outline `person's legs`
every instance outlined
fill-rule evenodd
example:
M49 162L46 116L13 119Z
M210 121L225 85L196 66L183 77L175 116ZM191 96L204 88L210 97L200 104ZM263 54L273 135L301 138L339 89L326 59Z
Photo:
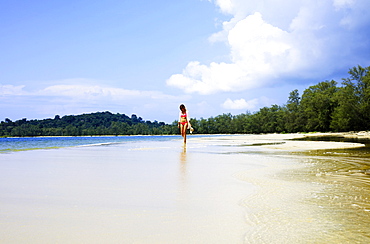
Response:
M187 124L183 126L183 131L184 143L186 143L186 136Z
M180 124L180 130L181 134L184 139L184 143L186 143L186 134L187 124Z

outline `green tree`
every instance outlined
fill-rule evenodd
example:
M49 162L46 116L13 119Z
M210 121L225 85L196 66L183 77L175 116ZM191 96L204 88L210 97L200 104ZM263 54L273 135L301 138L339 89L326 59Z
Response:
M330 127L337 131L360 130L366 130L370 129L370 67L365 68L358 66L349 70L350 77L343 79L342 86L337 93L335 98L339 106L334 110L332 123Z
M335 108L338 106L335 99L333 99L333 95L339 90L336 86L337 83L334 80L330 81L321 82L316 85L312 86L305 90L302 96L301 104L303 113L306 120L305 131L329 131L330 127L332 114Z
M284 120L286 129L288 133L303 131L303 126L305 123L304 118L303 120L302 112L300 104L301 100L299 93L297 89L296 89L291 92L290 92L288 100L286 106L285 116Z
M231 114L229 113L227 114L223 114L215 117L214 120L214 124L213 126L215 127L216 133L223 133L221 134L231 133L233 132L232 123L233 118Z
M283 108L277 105L273 105L269 108L270 107L264 107L262 108L256 113L252 116L252 120L255 127L251 129L255 133L266 133L283 132L284 130L284 113Z

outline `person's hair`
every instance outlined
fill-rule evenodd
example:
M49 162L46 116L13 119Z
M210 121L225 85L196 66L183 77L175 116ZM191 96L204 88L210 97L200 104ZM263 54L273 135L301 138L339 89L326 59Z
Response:
M183 104L180 105L180 110L184 113L186 110L185 105Z

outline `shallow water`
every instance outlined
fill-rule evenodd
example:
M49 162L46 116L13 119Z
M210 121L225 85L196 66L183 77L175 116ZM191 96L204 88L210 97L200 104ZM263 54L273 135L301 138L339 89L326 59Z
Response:
M118 144L133 144L143 142L159 142L166 141L179 140L182 136L174 135L158 135L160 136L145 135L143 136L139 135L137 136L84 136L66 137L60 136L52 137L18 137L0 138L0 153L10 153L34 150L47 149L56 149L72 147L93 146L98 146ZM191 135L190 138L197 138L201 137L203 138L212 137L209 135Z
M118 143L44 150L34 150L0 154L0 243L229 243L242 243L244 228L244 218L243 209L238 203L240 198L248 194L253 187L250 183L235 180L232 175L242 169L253 167L242 163L239 155L227 155L219 154L220 149L201 143L193 143L184 148L181 139L158 141L143 141L132 143Z
M309 174L312 181L325 186L324 190L314 193L311 200L313 203L319 205L324 211L325 216L337 226L336 230L326 236L334 241L338 240L351 242L364 243L370 243L370 237L369 230L370 226L370 178L369 174L370 166L370 158L361 158L356 155L356 157L346 156L332 156L322 158L318 156L311 158L309 163L312 164L309 168L310 170Z
M320 150L305 152L290 152L263 148L262 146L280 143L273 140L264 142L247 139L241 143L229 139L209 137L193 137L184 148L179 137L160 138L147 140L143 137L127 143L106 140L89 146L70 147L48 150L14 151L0 154L0 243L79 243L83 242L96 243L311 243L368 243L370 239L368 232L370 224L369 176L370 162L368 149Z
M321 236L317 241L321 243L370 243L370 147L369 140L363 140L343 138L314 138L314 140L333 141L357 142L365 144L365 147L348 149L316 150L302 153L293 153L294 156L300 159L304 167L299 170L289 170L281 174L282 178L295 182L306 182L312 185L317 185L317 189L311 192L303 201L304 204L308 204L316 207L316 214L320 220L320 225L325 229L320 232Z
M0 153L14 152L21 151L31 150L46 149L52 149L70 147L78 146L101 145L106 145L118 143L132 143L144 141L159 141L172 140L178 138L178 136L83 136L79 137L78 136L74 137L20 137L0 138Z
M256 193L242 200L241 204L246 210L246 230L244 243L370 243L370 149L368 140L357 140L329 138L316 138L312 140L357 142L364 143L365 147L346 149L315 150L295 152L263 149L258 152L261 157L263 168L238 173L239 178L258 186ZM256 150L251 152L248 148L266 145L273 145L282 142L271 142L255 143L248 141L241 145L233 145L239 149L232 152L247 155L255 154Z

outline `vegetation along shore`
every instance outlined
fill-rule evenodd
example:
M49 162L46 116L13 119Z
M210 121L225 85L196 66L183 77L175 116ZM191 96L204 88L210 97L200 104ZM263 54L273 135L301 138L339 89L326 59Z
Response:
M304 90L301 97L297 89L290 92L286 105L276 105L262 108L254 113L247 112L238 115L224 114L208 118L190 119L192 126L196 129L195 133L204 134L225 134L246 133L250 134L263 133L280 133L315 132L366 131L370 130L370 66L365 68L358 65L349 70L349 77L342 79L341 86L335 81L323 81ZM68 115L61 117L57 114L53 119L33 120L21 119L14 122L7 118L0 123L0 137L41 136L77 136L110 135L161 135L178 134L177 120L171 124L155 121L146 121L136 115L114 114L107 111L80 115Z

